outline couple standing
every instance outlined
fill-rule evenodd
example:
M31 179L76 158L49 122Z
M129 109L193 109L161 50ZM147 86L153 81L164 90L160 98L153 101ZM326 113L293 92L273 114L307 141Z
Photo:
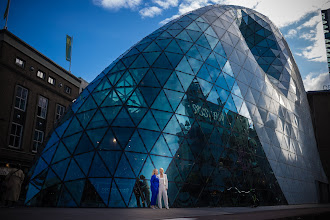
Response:
M152 209L156 209L156 202L158 196L158 205L159 209L162 209L162 198L163 198L166 210L167 209L169 209L168 202L167 190L168 188L168 181L167 176L168 175L164 174L164 169L162 168L159 169L160 174L158 174L158 170L156 169L153 170L151 180L150 179L151 185L151 190L152 194L151 201L151 207Z

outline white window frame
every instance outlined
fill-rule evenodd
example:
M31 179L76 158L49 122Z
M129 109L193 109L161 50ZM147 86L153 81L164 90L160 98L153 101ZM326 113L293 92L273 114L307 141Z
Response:
M33 140L32 151L33 153L37 153L38 149L42 144L44 139L44 132L39 130L35 129ZM36 135L37 132L37 140L35 139Z
M56 104L55 118L55 122L56 122L61 119L61 118L64 114L66 109L66 107L60 104ZM59 114L58 110L60 107L60 110L63 110L62 114Z
M48 81L49 84L54 85L56 84L56 82L55 78L54 78L50 76L49 76L47 81Z
M9 138L9 147L16 149L20 149L21 147L21 143L23 131L23 125L17 124L19 123L12 122L11 125L10 133ZM14 136L12 137L14 137L14 141L13 145L10 145L10 137ZM19 140L18 147L15 146L17 136L18 138L19 136ZM15 134L13 134L11 133L12 129L13 126L17 126L15 128ZM17 127L20 127L21 129L19 134L17 134Z
M26 107L28 99L28 91L29 93L28 89L25 88L19 85L17 85L16 88L15 93L15 97L14 108L18 109L25 112L26 111ZM18 88L21 88L20 96L17 96ZM18 103L19 101L19 106L16 106L16 102L17 98L19 100ZM23 109L21 105L22 101L25 101ZM24 98L23 95L23 91L26 91L26 95Z
M71 94L72 90L71 87L67 86L65 88L65 93L70 94Z
M44 119L46 119L47 115L48 105L48 99L40 95L39 94L37 108L38 108L37 111L37 117ZM41 108L40 112L40 116L39 113L39 108ZM46 102L44 102L40 100L44 100ZM44 115L43 113L44 111Z
M45 75L47 75L45 73L39 70L37 72L37 77L41 79L45 79Z
M16 65L22 68L26 67L25 66L25 61L17 57L16 56L15 63Z

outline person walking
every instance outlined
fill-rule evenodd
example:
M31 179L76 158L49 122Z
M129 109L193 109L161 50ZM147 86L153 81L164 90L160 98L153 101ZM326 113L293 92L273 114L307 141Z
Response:
M151 208L154 209L156 208L156 202L158 194L159 188L159 178L157 177L158 171L157 169L154 169L152 173L152 176L150 181L151 185L151 190L152 194L151 201Z
M144 202L148 208L149 206L150 208L150 188L144 175L141 175L140 178L141 182L141 186L142 196L143 194L142 198L144 198Z
M167 192L168 188L168 181L167 176L164 172L164 169L162 168L159 169L160 174L157 175L157 176L159 179L159 188L158 199L158 203L159 209L162 209L162 199L163 197L165 208L168 209L169 209L168 200Z
M140 180L137 176L136 179L136 181L134 185L133 190L135 197L136 197L137 205L140 209L141 205L140 202L140 198L142 199L143 207L145 206L143 202L143 199L140 197L142 197L141 186Z
M8 207L13 207L15 203L17 203L18 200L20 195L22 183L23 183L25 175L21 169L21 165L20 164L16 167L18 168L13 168L7 175L5 179L6 185L6 192L5 197L6 205L10 206Z

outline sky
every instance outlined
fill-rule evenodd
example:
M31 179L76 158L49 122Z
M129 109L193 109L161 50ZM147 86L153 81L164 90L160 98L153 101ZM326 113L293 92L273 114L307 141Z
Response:
M8 30L67 70L69 69L69 62L65 60L65 46L66 34L73 36L71 72L76 76L81 77L90 82L106 67L134 44L167 22L185 13L210 4L220 4L239 5L254 9L270 18L281 31L289 45L302 76L306 90L322 90L324 85L330 85L329 75L327 67L324 40L320 10L330 8L330 0L46 0L11 0L8 22ZM3 16L8 0L0 0L0 27L4 27L5 22Z

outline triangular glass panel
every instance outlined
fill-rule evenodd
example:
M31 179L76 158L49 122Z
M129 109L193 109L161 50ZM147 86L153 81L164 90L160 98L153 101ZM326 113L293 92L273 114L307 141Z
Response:
M164 89L165 93L168 98L168 100L171 105L172 109L175 111L182 99L184 95L184 93L168 90Z
M164 88L173 90L177 91L184 92L184 91L180 82L175 72L172 73L172 74L165 85Z
M130 115L132 119L135 124L135 125L139 124L139 123L147 111L149 109L145 108L129 107L127 107L128 112Z
M137 89L136 89L131 96L127 102L128 107L129 106L142 107L147 107L147 105L144 100L143 96L139 90Z
M229 95L225 105L224 107L229 110L233 112L237 113L237 109L236 108L233 100L231 96L232 95Z
M89 152L87 153L82 154L78 155L75 155L74 157L78 165L82 170L86 176L87 176L91 163L92 160L94 155L94 152Z
M144 52L153 52L157 51L161 52L163 50L154 42L152 42L149 46L144 49Z
M206 59L206 63L216 68L220 69L220 66L219 66L216 58L214 54L215 53L211 53L207 60Z
M156 39L155 41L159 46L163 51L169 44L171 40L172 39Z
M152 131L139 129L139 132L144 143L148 152L150 152L150 151L158 138L160 134L159 132Z
M228 90L229 90L228 86L224 77L224 75L225 74L221 73L218 78L215 84L223 89Z
M152 112L156 121L158 124L160 128L160 130L163 130L165 126L168 122L172 115L172 113L161 111L156 110L152 110Z
M98 106L100 105L107 96L109 94L110 90L103 90L105 91L95 92L97 93L92 93L92 95Z
M143 166L142 170L140 174L141 175L145 176L146 178L150 178L152 172L155 167L154 166L152 163L151 159L150 158L149 156L146 160L145 164Z
M126 152L126 157L127 155L128 160L132 167L136 177L137 176L138 176L141 170L144 163L145 162L148 155L147 154L143 154L137 153Z
M151 66L154 62L159 56L161 53L162 52L152 52L148 53L143 53L143 54L145 58L149 64Z
M85 180L76 180L78 181L69 182L65 183L65 185L72 196L75 200L77 204L80 204L80 202L82 195L83 190L85 185Z
M148 70L150 69L148 68L143 68L139 69L131 69L129 70L137 85L138 84L139 84L140 81Z
M63 136L64 137L71 135L78 132L82 131L83 129L80 124L76 117L72 117L74 118L72 119L70 124L66 130L66 131Z
M155 74L159 81L162 86L164 85L172 72L172 70L164 69L153 68Z
M133 88L131 87L126 87L122 88L117 88L116 91L118 95L122 101L124 103L130 96L133 92Z
M101 141L105 133L108 129L106 126L105 128L101 128L90 130L88 130L86 131L88 135L95 147L99 146L98 145Z
M175 157L179 159L190 160L194 160L194 157L190 149L188 142L185 140L184 140L181 145L179 149L177 151L175 155Z
M180 39L186 41L193 42L188 34L184 29L177 37L176 35L176 39Z
M178 39L176 39L177 42L184 54L190 49L193 44L189 42Z
M164 132L176 135L182 135L182 131L180 126L174 114L171 119L167 125L163 132Z
M57 150L52 160L52 163L55 163L66 158L70 156L70 154L66 148L63 144L61 141L57 147Z
M118 143L116 138L113 133L111 129L109 128L101 143L99 144L97 148L103 150L121 150L121 149Z
M112 106L118 105L122 105L122 103L117 94L115 91L116 90L112 90L109 94L105 99L101 106L103 107Z
M211 90L212 88L212 84L202 79L198 78L197 79L199 84L205 97L207 97L207 96Z
M77 204L76 203L70 194L65 187L62 187L61 194L60 193L57 205L59 207L77 207Z
M78 142L79 141L82 134L83 133L77 133L79 134L75 134L71 136L67 137L63 139L62 140L62 141L65 145L71 154L72 153L73 153L75 149Z
M135 176L131 168L129 163L128 162L126 157L125 154L122 154L122 156L115 174L115 177L130 178L135 177Z
M135 127L135 126L126 109L124 108L122 108L118 115L117 115L115 120L113 121L112 126L127 127Z
M206 61L208 57L212 51L209 49L207 49L203 47L196 45L197 48L200 53L200 54L205 62L205 59Z
M191 30L186 30L188 34L191 38L193 41L194 42L200 37L202 33L200 32L195 31Z
M214 49L212 48L211 48L208 42L208 41L204 35L204 34L200 36L200 38L196 41L196 45L197 44L208 49Z
M116 85L116 87L129 87L137 85L135 83L135 82L129 72L130 71L126 71Z
M175 68L181 60L183 57L183 55L182 54L178 54L169 52L165 52L165 53L173 67Z
M91 95L87 98L87 99L82 105L80 108L77 113L83 112L93 109L97 108L97 106Z
M133 63L130 67L131 68L144 68L149 67L149 65L141 53L139 56Z
M131 136L134 131L134 128L124 128L114 127L112 128L114 132L114 133L117 138L116 141L118 141L122 148L124 149L126 146Z
M127 56L127 55L126 53L126 57L122 58L121 60L126 67L129 68L129 67L136 58L138 55L136 54L134 55L130 54L133 56Z
M94 187L99 196L100 196L105 204L108 204L109 197L111 184L112 180L111 178L90 178L88 179Z
M171 64L165 54L166 53L162 53L154 63L153 66L154 67L158 68L171 69L173 68Z
M172 157L172 155L163 136L164 135L160 135L159 139L158 139L153 148L151 152L149 153L152 154L164 156Z
M98 153L95 153L92 164L90 168L89 175L87 176L92 177L110 177L111 175L106 167L106 166L100 157ZM103 151L102 154L104 153Z
M134 186L136 180L134 179L122 179L116 178L115 180L117 184L118 188L120 191L126 205L128 205L129 200L133 190Z
M228 88L230 92L235 82L235 79L232 77L226 74L223 74L225 79L226 79L226 80L228 87Z
M224 49L221 44L221 43L220 41L214 49L214 53L215 52L222 56L226 58L227 57Z
M65 174L68 167L68 164L70 160L70 158L68 158L58 163L52 165L51 167L61 180L63 180Z
M112 175L115 171L115 169L116 169L122 154L122 151L104 151L100 154L106 166L109 170Z
M155 87L161 87L161 85L159 83L152 70L150 69L145 75L145 77L141 80L140 85L140 86Z
M122 198L118 189L115 183L115 181L113 181L111 189L111 193L109 201L109 207L126 207L126 205L122 199Z
M178 149L181 142L182 142L182 138L179 137L174 135L167 134L163 134L166 141L168 145L170 150L172 153L172 155L175 155Z
M154 103L153 104L151 108L159 110L167 111L171 112L172 110L166 96L165 97L165 93L162 91L161 91L158 96Z
M125 71L120 71L120 72L109 74L111 75L107 75L109 80L113 86L114 85L115 85L120 78L123 74Z
M122 106L116 106L112 107L108 107L102 108L100 109L105 117L106 121L109 123L107 124L111 124L114 118L115 118L119 111L121 107Z
M87 129L90 129L102 127L107 127L108 125L108 124L102 114L100 110L98 110L94 115L92 119L89 123L87 127Z
M197 26L196 22L192 22L187 28L186 26L186 29L191 30L202 32L202 30Z
M126 153L128 151L144 153L148 153L147 152L143 143L139 134L137 130L135 132L130 139L125 149Z
M107 78L108 77L104 77L103 79L95 89L93 92L94 93L98 91L101 91L106 90L111 88L111 85Z
M197 77L201 78L207 81L212 82L212 79L208 71L208 68L207 70L205 63L200 69L197 75Z
M138 127L141 128L152 130L159 131L159 128L150 110L144 117L140 123Z
M194 75L194 73L186 57L184 57L181 61L176 68L176 70L187 73Z
M196 59L199 60L203 61L202 57L201 57L200 53L194 44L186 54L188 56Z
M155 166L155 167L159 168L163 168L165 173L167 169L173 158L164 157L160 156L150 155L151 159L153 162Z
M172 41L167 47L165 50L165 51L170 52L182 54L183 53L179 46L175 40L172 40Z
M184 73L180 72L176 72L177 75L179 79L184 90L184 91L188 91L187 90L189 87L194 77L195 76Z
M84 132L80 140L78 145L77 146L75 151L74 154L78 154L87 152L95 150L94 149L93 143L90 140L87 134Z
M81 178L84 178L85 176L79 167L76 163L74 159L71 159L70 165L69 166L65 177L65 181L74 180Z
M220 99L218 94L214 86L210 93L207 99L207 101L209 101L215 104L221 104L221 101L218 99Z
M145 87L141 87L139 88L142 94L148 105L148 106L152 106L151 105L157 96L160 90L160 88L153 88Z

